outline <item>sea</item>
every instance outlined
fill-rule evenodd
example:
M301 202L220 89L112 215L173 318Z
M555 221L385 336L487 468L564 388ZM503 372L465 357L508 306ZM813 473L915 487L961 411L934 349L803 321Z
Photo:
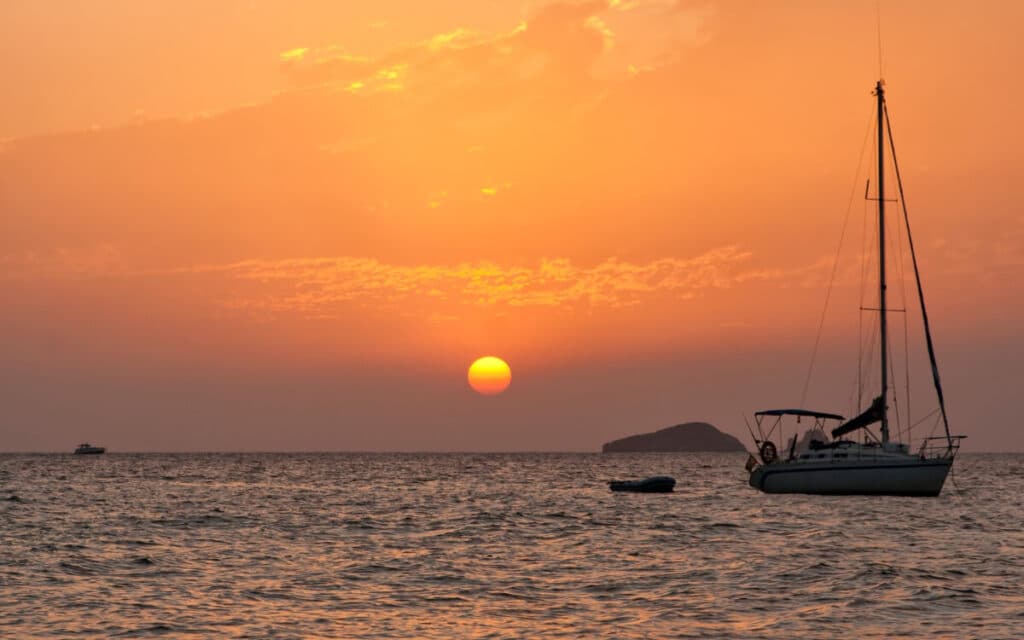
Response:
M745 454L108 454L99 456L0 454L0 638L606 638L1024 638L1024 454L961 454L941 495L933 498L765 495L746 486ZM611 493L607 481L670 474L678 483L671 494Z

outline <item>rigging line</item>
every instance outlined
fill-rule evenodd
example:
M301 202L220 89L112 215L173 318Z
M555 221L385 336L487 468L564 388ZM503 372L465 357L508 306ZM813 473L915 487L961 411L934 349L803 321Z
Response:
M851 382L848 395L846 399L848 412L848 415L858 415L854 412L849 412L849 407L859 407L859 399L858 395L859 391L858 384L858 380L856 378Z
M893 355L893 347L891 341L888 345L888 350L889 356L888 361L890 372L890 385L892 392L892 399L896 422L897 437L900 438L902 425L900 411L900 404L898 398L897 388L895 382L896 378L896 374Z
M894 221L893 225L897 233L892 235L899 259L897 263L900 295L903 309L908 309L907 300L906 271L905 267L906 257L902 239L903 225L898 221ZM909 347L908 314L903 313L903 336L905 385L904 389L905 403L904 407L906 416L907 425L911 424L910 405L910 366ZM892 374L893 381L897 380L895 370ZM894 382L894 396L897 391Z
M909 352L909 313L903 313L904 358L905 410L907 425L912 424L910 375L911 363ZM900 286L903 309L909 309L907 302L907 293L905 269L905 253L902 241L902 225L898 223L895 225L897 230L899 254ZM908 427L908 443L909 441L909 425Z
M933 416L938 413L939 409L937 407L921 418L916 422L908 426L907 444L910 444L912 441L912 433L915 428ZM934 431L934 424L933 429Z
M909 345L908 314L903 314L904 334L905 382L906 410L907 423L909 426L912 422L911 405L910 368Z
M864 340L863 317L864 314L862 310L857 313L858 334L857 341L857 395L855 407L859 407L863 396L863 381L862 377L863 365L863 346ZM862 219L862 248L860 253L861 263L859 302L859 309L865 308L864 291L864 284L866 277L866 243L865 239L867 231L867 200L865 199L863 204Z
M912 425L911 424L911 428L915 428L939 412L939 408L936 408L924 416L920 418L917 422Z
M749 422L745 413L742 416L746 425L751 436L752 441L754 442L756 447L760 442L754 434Z
M905 271L904 267L905 257L902 240L902 225L890 218L887 222L887 227L891 226L895 227L895 233L887 234L892 253L900 258L896 261L896 271L902 308L907 310L906 294ZM898 379L895 364L896 360L893 356L894 344L890 341L889 348L889 363L891 386L894 407L896 411L897 435L902 434L903 428L902 417L899 411L900 407L898 401L899 390L895 381ZM904 333L904 355L905 371L909 371L909 353L907 341L907 314L903 313ZM905 396L909 397L909 376L905 380ZM909 424L909 414L906 422Z
M875 226L877 236L877 216L872 216L869 205L869 199L870 176L866 184L862 218L862 238L861 261L860 290L860 306L861 310L858 314L858 394L857 401L852 408L852 414L858 414L866 403L864 395L864 386L868 381L864 373L873 358L873 349L867 353L870 359L865 362L865 345L866 335L863 327L864 309L866 305L866 291L869 269L876 263L868 260L873 254L873 244L869 244L867 229L869 217ZM872 148L876 146L878 132L873 113L869 127L873 127ZM872 324L872 332L876 329L878 325ZM872 333L871 341L873 345L874 338Z
M891 123L886 105L883 105L890 145L904 217L917 288L926 340L927 349L933 374L933 380L935 387L948 444L952 448L952 438L950 434L948 418L945 407L944 396L942 389L926 308L916 254L909 223L909 216L906 204L899 167L895 152L895 147L891 131Z
M861 351L863 366L860 372L864 385L873 384L875 367L875 358L878 354L879 337L880 325L872 321L858 346ZM877 262L871 259L876 256L875 251L875 245L869 241L868 236L864 234L864 266L862 278L862 291L866 291L867 277L868 272L877 269ZM865 226L869 217L874 227L874 236L878 235L878 218L868 209L872 208L865 201ZM854 408L854 413L859 413L872 399L871 393L867 393L862 389L861 393L860 404ZM862 309L859 316L862 322L866 310ZM863 293L862 298L867 294Z
M934 437L934 435L940 423L940 421L938 418L933 422L932 427L930 432L929 432L927 437L930 438ZM932 415L934 415L934 411Z
M872 323L867 341L863 345L866 349L867 355L864 364L864 368L861 374L865 384L872 383L874 379L872 376L875 368L875 358L877 354L879 338L878 333L879 329L877 323ZM870 397L860 399L861 404L854 408L854 414L860 412L866 404L870 401Z
M843 221L839 240L830 276L829 284L819 323L809 366L800 399L799 407L803 408L812 375L832 291L838 269L839 259L849 220L850 213L856 192L857 178L863 165L866 147L871 129L871 119L869 123L862 141L862 145L854 180L854 184L851 190Z
M864 363L864 342L865 338L863 326L863 319L864 315L863 308L867 306L865 300L865 286L867 278L867 259L868 255L867 240L868 201L866 197L863 204L862 223L862 242L861 261L860 294L859 300L861 310L858 314L858 365L857 380L858 388L857 399L854 409L854 415L859 411L863 401L863 389L864 383L863 379Z

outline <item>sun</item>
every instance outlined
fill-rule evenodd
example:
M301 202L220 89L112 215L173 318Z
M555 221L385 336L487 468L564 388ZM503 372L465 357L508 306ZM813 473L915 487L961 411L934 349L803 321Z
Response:
M469 384L476 392L486 395L494 395L499 394L507 388L511 381L511 371L509 366L503 359L493 356L487 356L476 359L469 367L467 377Z

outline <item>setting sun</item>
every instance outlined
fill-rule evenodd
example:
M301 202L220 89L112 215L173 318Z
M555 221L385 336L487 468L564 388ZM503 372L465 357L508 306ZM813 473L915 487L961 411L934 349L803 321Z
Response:
M467 377L470 386L479 393L486 395L495 395L501 393L509 386L511 379L511 373L509 365L502 359L492 356L486 356L475 360L469 367Z

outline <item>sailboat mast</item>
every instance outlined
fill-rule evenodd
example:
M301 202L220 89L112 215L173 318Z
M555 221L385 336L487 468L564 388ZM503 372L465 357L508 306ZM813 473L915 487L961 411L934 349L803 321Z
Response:
M882 80L878 80L875 91L877 99L878 179L878 221L879 243L879 293L881 368L881 435L883 444L889 441L889 430L887 410L888 375L888 363L886 287L885 209L884 174L884 128L883 124L884 112L884 90Z

